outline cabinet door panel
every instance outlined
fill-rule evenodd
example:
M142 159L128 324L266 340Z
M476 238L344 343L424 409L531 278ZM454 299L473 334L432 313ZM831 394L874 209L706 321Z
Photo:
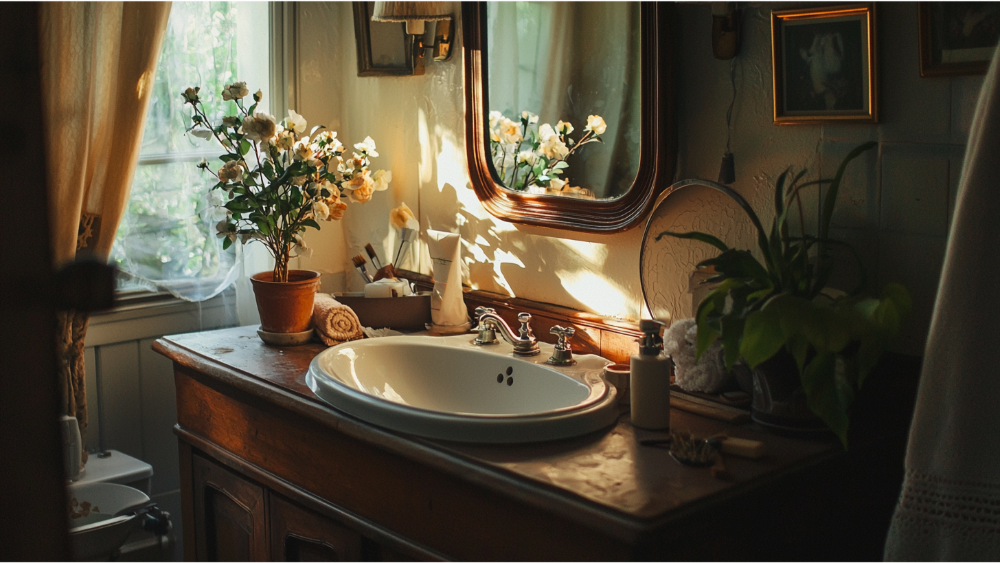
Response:
M194 456L193 461L194 474L193 478L196 545L197 559L203 561L263 561L269 559L265 519L267 513L263 488L242 478L238 475L200 456Z
M362 559L362 537L332 520L302 508L281 496L271 492L269 501L271 518L270 524L271 534L272 559L276 561L356 561Z

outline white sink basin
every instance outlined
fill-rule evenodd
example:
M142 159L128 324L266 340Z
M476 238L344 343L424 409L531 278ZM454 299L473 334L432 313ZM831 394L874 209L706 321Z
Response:
M449 337L399 336L354 341L324 350L312 361L306 381L316 395L339 410L371 423L394 430L426 437L466 442L507 443L535 442L570 437L594 431L612 424L617 420L616 388L605 383L602 373L609 360L593 355L576 355L577 365L557 368L544 363L552 352L553 345L540 343L541 354L530 358L513 358L511 345L504 343L481 347L472 345L473 334Z

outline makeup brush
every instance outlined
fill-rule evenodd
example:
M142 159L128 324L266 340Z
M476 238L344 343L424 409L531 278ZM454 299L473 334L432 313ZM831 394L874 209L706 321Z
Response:
M396 257L393 262L397 267L399 265L401 260L404 258L409 247L409 243L415 240L417 232L415 229L405 228L400 229L401 240L399 249L397 251Z
M374 266L375 266L377 270L382 268L382 265L371 243L365 245L365 249Z
M362 255L359 254L352 258L352 261L359 272L364 279L367 283L371 283L372 279L368 273L365 266L367 262Z

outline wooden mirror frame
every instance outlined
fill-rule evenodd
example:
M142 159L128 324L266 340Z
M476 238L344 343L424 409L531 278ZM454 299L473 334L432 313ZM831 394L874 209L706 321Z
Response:
M676 158L673 37L670 33L672 6L662 3L642 2L640 8L641 58L640 160L635 180L627 193L615 200L591 200L516 192L502 185L487 157L488 151L488 65L486 49L486 2L462 2L465 81L466 148L472 186L482 204L493 216L508 221L536 226L593 233L615 233L637 225L650 208L658 193L673 182Z

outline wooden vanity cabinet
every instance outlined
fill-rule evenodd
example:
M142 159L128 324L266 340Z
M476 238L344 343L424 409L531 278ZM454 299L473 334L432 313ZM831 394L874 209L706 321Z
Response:
M208 561L408 561L425 559L418 554L404 554L377 543L337 521L314 512L209 458L185 445L191 461L191 495L187 497L193 506L193 524L185 527L187 560Z
M283 349L263 345L250 326L163 338L153 348L173 360L177 401L185 556L189 560L642 560L873 559L879 556L900 484L905 433L888 442L873 434L853 442L849 457L835 440L781 437L751 425L734 426L673 409L672 427L705 436L720 433L763 441L768 453L758 460L726 456L727 479L717 479L708 470L680 466L665 449L641 445L642 440L663 435L631 427L624 411L615 426L589 435L547 443L495 446L436 441L389 431L340 413L315 397L304 382L310 360L324 348L313 344ZM871 412L889 413L881 401Z

